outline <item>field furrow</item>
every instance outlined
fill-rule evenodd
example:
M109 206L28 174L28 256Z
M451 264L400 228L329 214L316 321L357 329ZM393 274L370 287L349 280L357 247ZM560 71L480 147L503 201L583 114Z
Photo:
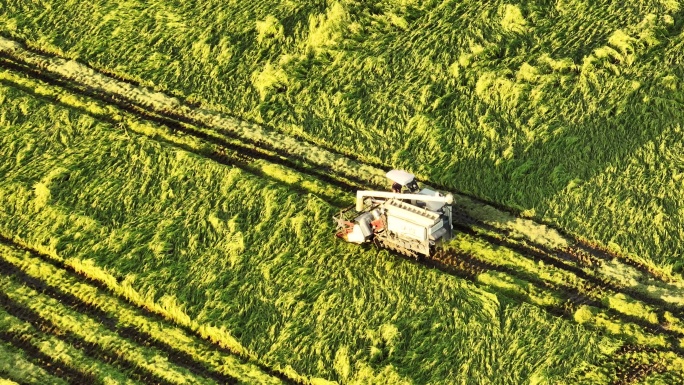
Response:
M162 342L154 340L148 333L143 332L136 328L125 324L120 325L115 318L68 294L61 292L57 289L47 286L42 282L25 274L2 260L0 264L0 272L11 277L30 289L46 294L73 310L83 314L87 315L111 331L117 333L121 338L130 340L140 346L150 347L164 354L172 364L183 367L195 374L213 379L218 383L232 384L238 382L235 378L223 375L203 368L193 359L179 352Z
M14 277L0 277L6 291L0 294L0 300L8 313L51 335L59 338L102 362L110 364L138 381L165 384L191 383L200 384L213 382L191 374L187 369L180 368L172 364L163 355L148 347L138 345L105 330L97 321L68 309L57 301L44 296L26 286L14 282Z
M25 350L5 341L0 344L0 376L10 379L20 384L33 384L40 385L47 384L64 385L68 383L61 378L50 373L55 371L50 367L44 368L40 366L45 364L44 357L31 356ZM32 362L33 359L39 360L37 364ZM7 336L7 340L11 341L11 337Z
M63 340L63 336L52 327L26 309L14 306L3 293L0 299L3 305L0 311L0 340L24 352L32 363L40 368L37 372L28 372L39 376L43 373L49 374L45 379L49 381L51 375L60 379L67 383L104 383L108 381L123 384L133 384L137 383L107 363L92 358L90 352L82 350L70 343ZM60 383L59 379L54 383ZM17 364L22 362L17 360Z
M111 331L142 346L149 346L160 352L164 353L170 362L177 366L181 366L198 375L212 379L218 383L226 384L235 383L239 380L245 382L278 383L282 381L263 372L255 365L247 363L225 351L218 350L216 346L199 340L185 331L176 327L167 325L159 316L130 306L113 297L100 285L94 286L82 277L74 273L54 265L55 261L33 255L9 245L6 239L0 246L0 271L18 281L29 288L53 298L71 309L87 315Z

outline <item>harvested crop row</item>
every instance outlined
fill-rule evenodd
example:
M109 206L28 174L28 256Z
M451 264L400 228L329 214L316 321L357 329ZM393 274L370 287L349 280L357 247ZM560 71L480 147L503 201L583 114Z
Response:
M11 68L0 73L0 78L5 84L20 88L42 98L49 98L60 104L82 111L103 121L121 128L126 132L130 131L151 137L157 140L227 165L239 167L257 175L287 183L295 190L305 193L314 193L335 204L349 204L347 199L340 198L339 189L354 190L355 186L341 178L328 175L319 166L311 167L303 165L295 159L288 155L281 156L266 149L252 147L227 136L213 136L196 127L167 118L161 117L144 109L119 100L108 95L100 95L89 88L58 80L45 76L42 72L15 65L0 57L0 66ZM43 80L32 79L19 75L22 71Z
M345 157L320 148L302 143L288 136L275 132L269 132L257 125L243 122L215 112L181 104L177 99L159 92L151 92L141 87L135 87L99 73L86 66L74 61L67 61L57 58L50 58L30 52L17 43L0 36L0 53L24 65L40 69L50 74L88 87L94 91L113 96L163 116L178 119L184 122L202 126L207 134L220 137L231 134L236 135L243 141L276 151L282 155L288 155L306 160L313 164L330 167L334 171L354 180L360 176L377 185L384 185L385 179L382 171L376 168L360 164Z
M135 384L136 382L128 378L127 373L123 373L108 364L93 358L88 352L79 349L72 344L63 341L62 336L54 334L55 329L49 327L29 312L19 310L14 314L8 313L9 305L3 298L3 305L0 309L0 337L4 342L12 345L26 353L33 363L49 374L63 379L67 383L92 383L110 381L121 384ZM39 375L42 371L37 371L35 375Z
M507 269L500 271L494 263L474 258L461 252L451 255L447 252L427 261L429 265L436 267L448 273L470 279L499 294L537 304L553 314L567 318L593 329L597 329L638 345L632 345L632 351L647 352L636 359L629 355L624 355L621 348L615 352L615 362L606 362L600 373L612 372L615 379L614 384L631 384L650 376L668 380L664 383L678 383L684 376L684 351L681 346L682 339L676 340L681 334L665 333L640 319L621 315L607 305L591 300L582 300L584 296L579 294L569 297L568 290L557 291L558 287L543 281L538 282L534 279L530 281L517 277L516 273ZM590 383L600 383L604 381L601 374L592 379ZM587 374L590 377L596 374Z
M123 303L102 290L83 282L82 278L58 268L39 258L5 244L0 244L1 262L10 266L0 265L5 273L9 273L15 279L20 279L23 284L50 296L71 308L95 318L102 324L111 330L142 345L151 346L167 355L172 363L183 366L197 374L213 379L220 383L232 383L239 379L245 382L256 382L264 384L281 382L277 379L262 372L255 366L228 354L222 353L206 343L186 334L183 330L166 324L152 314L143 312Z
M47 370L31 361L33 359L25 350L4 341L0 343L0 376L9 378L22 384L31 384L42 385L46 384L63 385L67 385L66 381L49 372L54 372L54 368L47 367Z
M142 381L150 380L166 384L188 383L201 384L211 384L215 382L194 375L190 370L171 364L167 357L154 349L131 342L108 330L96 320L68 308L55 299L45 296L30 288L15 282L13 278L0 275L0 280L3 284L3 291L0 295L7 310L20 314L28 322L39 322L53 334L63 336L67 342L81 347L96 357L117 367Z

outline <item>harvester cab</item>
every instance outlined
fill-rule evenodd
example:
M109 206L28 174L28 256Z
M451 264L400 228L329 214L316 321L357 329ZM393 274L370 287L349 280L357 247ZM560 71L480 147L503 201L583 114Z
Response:
M431 255L438 243L451 238L453 230L452 221L452 209L453 197L450 193L445 195L427 188L420 189L414 175L402 170L393 170L385 174L392 183L392 192L378 191L357 191L356 205L341 211L334 219L337 225L336 235L348 242L361 244L372 242L381 247L388 248L414 258Z
M414 175L403 170L390 170L386 175L388 179L392 182L392 188L393 192L397 193L406 192L411 193L415 193L419 191L419 187L416 181Z

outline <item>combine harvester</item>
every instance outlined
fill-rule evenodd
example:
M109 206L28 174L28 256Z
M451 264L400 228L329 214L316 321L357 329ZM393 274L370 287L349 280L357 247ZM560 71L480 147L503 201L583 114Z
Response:
M372 242L379 246L393 250L410 257L418 259L422 256L430 257L439 242L450 239L453 233L452 212L453 194L443 194L427 188L420 189L415 179L414 175L402 170L391 170L386 175L393 183L392 192L378 191L357 191L356 205L343 210L334 217L337 227L336 235L348 242L361 244Z

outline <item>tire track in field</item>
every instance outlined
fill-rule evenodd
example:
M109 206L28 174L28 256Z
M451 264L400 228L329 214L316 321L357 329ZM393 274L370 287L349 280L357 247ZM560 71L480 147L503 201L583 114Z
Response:
M345 191L354 191L363 187L377 188L370 181L347 176L346 180L335 174L333 169L317 170L318 166L301 157L295 157L262 141L250 141L241 136L224 133L217 135L210 135L191 126L207 127L204 123L172 112L158 110L115 95L104 93L83 84L77 84L68 79L3 54L0 63L4 67L23 73L33 78L38 78L52 85L113 105L143 119L152 121L167 128L172 132L179 132L216 145L219 150L226 149L239 154L246 159L260 159L279 164L333 185ZM574 273L582 270L562 261L575 261L582 265L594 265L617 257L566 234L561 230L546 224L565 236L575 241L576 247L565 250L550 250L542 245L516 244L491 237L487 239L483 234L475 233L476 237L514 250L533 260L542 260L559 269ZM461 274L474 281L478 274L472 275L473 271L485 272L502 268L480 261L475 257L467 255L455 255L456 259L462 261ZM582 294L579 289L563 288L570 303L576 304L591 304L609 312L613 310ZM585 272L582 276L593 284L592 290L630 294L624 289L597 277L593 277ZM485 228L506 238L509 231L488 225L483 221L471 217L466 223ZM652 271L636 263L631 263L639 271L656 279L662 278ZM475 198L478 203L487 204L511 214L511 209ZM641 297L641 301L648 300L648 303L658 309L662 309L664 303L656 304L651 297ZM538 279L533 281L536 285L548 289L553 289L547 282ZM658 332L659 325L648 324L649 329ZM553 312L567 315L567 311L549 309ZM220 154L215 158L210 155L200 154L216 160L221 160ZM341 155L358 161L351 156L337 152ZM529 282L532 278L525 275L524 280ZM230 142L226 137L242 143ZM516 271L508 269L507 275ZM619 261L630 261L621 257ZM435 186L444 190L444 186Z
M102 282L81 274L72 267L54 259L36 250L23 246L0 234L0 243L12 248L24 251L57 269L64 271L72 278L85 282L101 291L130 304L138 314L139 313L150 321L165 324L169 324L168 320L162 316L147 309L140 307L124 298L120 297ZM87 304L81 305L82 301L74 296L64 293L41 281L28 275L15 266L0 257L0 274L4 274L5 264L10 264L9 269L19 269L19 275L18 279L23 280L22 275L27 277L26 286L59 300L73 301L74 310L87 315L97 317L103 313L107 317L103 319L102 325L108 328L116 326L116 321L98 308ZM209 350L236 357L255 366L265 373L280 380L285 384L303 384L302 382L291 379L285 374L260 363L250 361L249 358L212 342L208 341L197 332L186 326L174 323L173 326L181 330L186 334L204 342L204 347ZM129 328L132 332L130 339L140 338L150 342L150 346L156 347L157 342L150 334ZM184 360L182 352L178 352L180 363ZM189 357L192 362L196 362L195 358ZM176 349L169 347L171 353ZM51 293L53 293L60 298L53 297ZM29 286L34 284L37 288ZM5 295L1 291L0 296ZM166 345L161 342L160 346ZM92 315L87 313L92 311ZM122 332L125 336L127 332ZM202 377L211 377L206 375Z
M89 384L96 384L101 383L96 376L92 373L83 372L76 368L67 360L56 358L49 349L38 347L44 340L35 341L35 333L38 332L33 326L23 323L23 330L12 330L4 324L0 333L0 340L9 346L19 350L25 354L24 359L28 362L43 370L50 376L64 380L66 383ZM10 315L5 309L0 301L0 308L2 312L3 323L6 323L8 317L12 317L15 326L22 321Z
M637 325L647 332L655 334L660 333L667 334L667 341L670 348L663 348L632 344L624 345L619 350L631 348L633 352L664 353L671 352L680 357L684 357L684 350L678 344L678 338L681 334L674 334L667 330L663 330L662 325L656 325L650 324L641 319L628 316L616 312L589 298L575 290L573 294L568 294L568 288L562 292L565 301L562 306L540 306L551 314L574 322L574 312L580 305L587 305L600 308L606 314L623 322L629 322ZM424 259L419 263L438 269L443 272L469 280L479 285L477 278L479 274L489 271L500 271L527 282L533 283L535 287L547 289L558 294L558 287L541 280L535 280L524 276L520 276L514 271L496 266L463 253L449 253L441 256L437 255L430 259ZM659 357L647 357L645 363L643 357L639 359L631 357L623 358L620 352L614 358L616 365L616 378L613 385L627 385L636 383L651 374L662 373L668 370ZM399 253L392 251L398 257L408 258Z
M0 306L9 314L24 322L28 323L36 329L42 332L55 337L67 343L73 347L84 352L90 356L121 370L123 374L130 375L137 380L146 383L152 381L157 384L166 385L175 385L175 383L171 382L148 370L137 365L133 362L124 357L120 353L110 352L105 350L101 347L94 343L88 342L70 331L64 330L50 321L42 317L34 311L15 301L8 296L4 292L0 292ZM90 381L78 383L98 383L99 381Z
M176 366L184 367L197 376L209 378L221 384L237 384L238 380L234 377L226 375L206 366L188 354L154 338L149 334L130 326L121 326L117 319L96 307L81 300L75 296L65 292L27 274L19 268L0 257L0 274L13 278L30 288L57 300L64 305L79 313L87 315L98 322L109 330L116 333L122 338L130 340L141 346L149 346L164 353L167 359Z
M4 331L0 331L0 340L12 345L22 350L30 358L31 362L40 367L48 373L56 377L61 378L70 383L83 384L95 384L99 383L96 377L88 374L82 373L60 362L55 360L30 343L28 340L18 333Z
M515 243L510 241L479 233L467 226L455 225L460 231L486 241L490 244L499 246L513 251L527 258L572 274L581 280L577 286L573 286L559 283L551 283L536 277L530 272L522 272L510 267L491 263L474 256L448 251L444 254L449 262L458 258L465 259L474 258L487 267L481 271L498 271L532 284L536 287L553 291L566 302L569 306L563 309L565 316L572 319L573 312L583 305L587 305L600 309L611 318L640 326L643 330L653 334L665 336L673 351L684 355L684 348L680 347L679 340L684 336L684 332L669 328L665 313L669 312L680 320L684 319L684 311L679 307L661 299L652 297L630 288L616 283L596 275L592 275L579 267L571 265L566 261L574 261L572 255L567 254L561 259L558 255L550 252L539 245L533 246ZM607 296L622 294L642 304L650 306L650 311L657 316L657 323L650 322L643 318L623 313L606 304L602 300ZM551 308L553 314L563 313ZM454 253L455 257L449 255Z
M570 272L587 283L588 286L599 289L607 293L622 294L649 306L656 311L660 320L665 318L664 313L667 312L684 321L684 308L674 303L668 302L659 297L652 296L633 288L617 282L610 278L602 277L598 269L602 264L615 260L624 261L616 256L609 258L609 254L605 254L598 259L594 253L585 252L582 246L575 246L560 250L553 250L543 245L526 241L522 243L514 242L503 236L494 236L475 231L473 227L455 225L464 232L486 241L491 244L501 246L519 253L537 262L542 262L558 269ZM583 268L591 269L594 273L589 272ZM630 263L625 265L633 267ZM577 266L572 264L577 262Z
M583 280L593 287L599 288L610 292L623 294L663 311L668 311L679 318L684 318L684 309L676 305L657 298L646 295L632 288L615 282L597 275L593 275L582 269L582 266L594 268L603 262L580 254L575 251L551 250L544 245L525 243L517 243L504 238L478 232L471 227L455 224L460 231L486 241L491 244L503 247L515 251L528 257L536 262L540 262L571 273ZM578 266L571 265L576 262Z
M652 374L663 373L667 371L667 367L660 361L656 359L652 359L649 363L645 363L636 355L641 353L650 354L656 354L662 352L657 349L635 345L627 344L619 348L615 353L615 357L626 361L626 366L618 365L616 368L616 375L617 379L612 383L615 385L627 385L636 383Z
M572 319L576 309L583 305L591 306L599 309L612 318L620 321L637 325L650 334L665 335L673 351L684 356L684 350L678 346L678 339L684 337L684 333L668 329L662 324L653 324L641 318L621 313L610 307L583 291L583 289L563 284L547 282L528 273L523 273L507 266L497 265L466 253L447 251L440 251L425 262L451 274L455 268L457 275L466 277L473 282L478 283L477 277L481 274L487 272L499 272L527 283L531 283L536 288L550 292L560 298L563 302L563 306L545 305L537 305L545 308L553 314ZM597 284L594 288L601 289Z
M665 335L672 350L684 356L684 350L678 346L678 338L684 337L684 333L679 332L668 329L663 325L650 323L641 318L621 313L604 304L599 300L586 293L582 289L557 283L551 283L528 274L523 273L506 266L497 265L465 253L442 252L429 259L437 265L443 265L447 273L454 269L465 274L471 280L477 283L477 275L487 272L499 272L526 283L530 283L536 288L552 293L563 301L563 306L547 305L537 305L546 309L553 314L572 319L575 311L581 306L586 305L599 309L612 318L624 323L631 323L637 325L645 331L655 335Z

